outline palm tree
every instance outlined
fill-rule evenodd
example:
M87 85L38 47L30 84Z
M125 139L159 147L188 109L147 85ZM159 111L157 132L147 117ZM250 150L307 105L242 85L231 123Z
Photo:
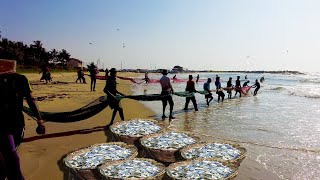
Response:
M61 62L65 67L66 65L66 64L69 60L71 55L64 49L63 49L59 52L58 56L60 64Z
M51 61L56 62L58 61L58 51L56 49L52 49L50 52L50 57Z

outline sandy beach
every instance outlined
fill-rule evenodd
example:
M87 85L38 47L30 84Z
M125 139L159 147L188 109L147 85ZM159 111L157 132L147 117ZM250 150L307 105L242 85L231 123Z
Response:
M110 122L112 112L109 107L98 114L86 120L72 123L56 123L48 122L45 124L47 129L46 135L40 136L35 133L36 123L31 117L25 115L26 124L25 141L19 148L19 152L22 170L26 179L35 180L49 179L52 180L67 179L68 175L68 171L63 164L64 157L71 152L83 147L98 143L102 143L110 140L102 127ZM38 99L38 103L40 111L56 112L71 111L79 108L89 103L99 97L104 95L103 90L106 81L97 80L96 92L90 92L90 82L89 77L85 76L88 84L75 83L76 77L76 73L53 73L53 82L60 81L56 84L50 83L46 85L39 82L40 74L25 74L31 82L33 90L33 95ZM270 172L262 170L263 166L250 158L246 158L241 165L239 169L239 174L236 179L277 179L277 176ZM122 103L124 109L125 119L138 118L151 118L155 115L153 111L137 101L125 99ZM131 81L118 80L118 90L126 94L132 94L131 87ZM130 77L137 76L137 74L129 73L120 73L117 75ZM120 121L118 114L115 121Z
M112 112L110 108L107 108L91 118L79 122L69 123L56 123L48 122L45 124L47 129L46 135L42 136L38 136L35 131L37 125L35 121L27 115L25 115L26 126L25 135L25 142L21 144L18 151L20 156L22 170L26 179L39 180L48 179L57 180L67 178L67 171L63 164L63 158L69 153L83 147L98 143L102 143L110 140L106 136L103 126L110 122ZM68 82L68 84L59 83L55 84L50 83L47 85L32 85L33 91L33 95L37 98L42 100L37 102L41 111L56 112L71 111L79 108L104 95L103 90L106 81L97 80L96 92L90 92L90 78L86 77L88 84L75 83L76 77L76 73L53 73L53 81ZM137 101L130 100L121 101L124 108L125 119L129 119L138 117L147 118L153 115L153 112ZM131 94L130 86L131 82L118 80L118 90L126 94ZM39 83L40 74L25 74L32 84ZM120 121L118 114L115 121ZM132 76L132 74L127 73L126 76Z

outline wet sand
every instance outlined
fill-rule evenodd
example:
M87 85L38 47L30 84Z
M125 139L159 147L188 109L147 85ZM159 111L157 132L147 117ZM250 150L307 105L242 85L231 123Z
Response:
M102 127L110 122L112 111L109 107L98 114L86 120L72 123L56 123L48 122L45 124L47 129L46 135L38 136L35 131L36 123L33 119L26 115L25 116L26 123L25 142L21 144L18 151L20 156L22 170L26 179L39 180L48 179L52 180L67 179L68 171L64 166L63 159L69 153L83 147L98 143L109 141L108 135ZM79 108L91 102L104 94L103 89L106 81L97 80L96 92L90 92L90 79L86 75L87 84L75 83L76 77L76 73L53 73L53 82L61 82L56 84L50 83L46 85L39 83L40 74L26 74L32 84L39 84L37 85L32 85L33 91L33 95L37 98L39 107L41 111L56 112L71 111ZM263 168L261 164L250 158L246 158L242 163L239 169L239 174L236 179L277 179L277 176ZM124 109L125 119L138 118L151 118L155 115L153 111L137 101L125 99L121 102ZM132 94L130 81L118 80L118 90L126 94ZM137 76L137 74L127 73L120 73L117 75L130 77ZM118 114L115 121L120 121Z

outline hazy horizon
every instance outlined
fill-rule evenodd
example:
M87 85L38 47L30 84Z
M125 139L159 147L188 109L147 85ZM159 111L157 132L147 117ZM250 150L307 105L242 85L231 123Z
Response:
M256 71L263 70L267 71L284 70L307 72L319 72L320 62L320 53L316 47L320 47L320 26L317 22L320 17L320 1L312 0L277 0L263 1L259 0L223 1L203 0L199 1L189 0L175 0L149 1L145 0L129 1L122 0L118 1L80 1L72 0L42 1L38 0L32 1L0 0L2 7L0 14L0 29L2 36L15 41L22 41L28 44L39 39L47 50L56 49L66 49L75 58L88 62L95 62L99 59L104 64L104 68L114 67L127 69L136 68L146 69L171 68L176 65L192 70L223 70Z

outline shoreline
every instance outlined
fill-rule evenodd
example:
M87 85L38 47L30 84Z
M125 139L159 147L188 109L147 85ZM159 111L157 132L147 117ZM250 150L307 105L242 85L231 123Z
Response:
M104 131L103 126L110 122L112 111L108 107L100 113L86 120L72 123L55 123L49 122L45 123L47 131L46 135L42 136L38 136L35 132L36 124L29 116L25 115L26 128L24 141L20 146L18 150L20 158L22 171L26 179L41 180L45 177L48 179L67 179L68 175L68 170L64 165L63 160L69 153L84 147L98 143L110 141L110 133ZM34 97L44 97L44 99L38 102L39 108L42 111L54 112L71 111L79 108L89 103L100 96L105 95L102 91L106 81L98 80L97 83L96 92L90 92L90 81L87 77L87 84L78 84L74 83L76 77L76 73L53 73L53 81L68 82L68 84L32 85ZM236 179L279 179L278 176L267 170L255 160L251 158L248 152L248 157L244 160L239 168L239 173ZM151 107L147 106L140 102L134 100L126 99L122 103L126 120L134 118L147 118L154 119L157 114ZM118 90L126 94L133 94L133 90L131 81L117 80L118 84ZM40 78L39 74L35 73L29 74L26 75L30 81L38 82ZM119 76L133 77L139 75L136 73L123 73L119 72ZM121 121L118 114L114 122ZM162 102L158 102L160 107ZM167 125L167 121L163 122ZM205 137L200 138L205 140Z

